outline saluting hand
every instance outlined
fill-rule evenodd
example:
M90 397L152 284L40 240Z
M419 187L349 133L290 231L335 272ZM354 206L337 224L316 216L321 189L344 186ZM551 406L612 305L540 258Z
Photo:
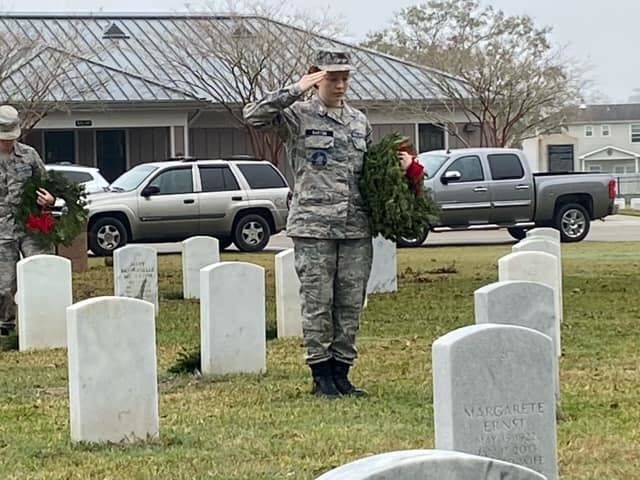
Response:
M326 77L327 72L323 70L317 72L304 75L299 81L298 85L302 92L305 92L311 88Z

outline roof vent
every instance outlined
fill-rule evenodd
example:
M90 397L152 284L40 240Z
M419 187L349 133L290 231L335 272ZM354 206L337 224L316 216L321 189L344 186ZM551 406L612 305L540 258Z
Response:
M103 39L128 39L129 37L119 26L113 23L103 32Z

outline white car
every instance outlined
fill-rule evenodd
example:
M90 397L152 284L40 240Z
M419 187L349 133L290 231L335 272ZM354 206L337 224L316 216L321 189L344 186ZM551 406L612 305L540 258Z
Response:
M71 164L66 164L46 164L45 166L47 170L53 170L61 174L69 181L78 184L84 185L85 191L88 195L95 193L103 192L108 189L109 183L100 173L98 168L82 166Z

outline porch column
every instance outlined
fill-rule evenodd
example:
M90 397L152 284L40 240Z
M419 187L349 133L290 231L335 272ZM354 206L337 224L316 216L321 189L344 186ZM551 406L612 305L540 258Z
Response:
M640 173L639 164L639 159L637 155L634 160L635 162L635 174Z
M184 155L186 156L190 155L189 140L189 127L188 120L185 120L184 128L183 133L183 137Z
M170 143L169 148L170 149L169 156L171 157L175 157L176 155L175 134L175 127L173 126L169 126L169 139Z
M172 133L173 151L173 156L186 155L184 141L184 126L172 126L170 132Z

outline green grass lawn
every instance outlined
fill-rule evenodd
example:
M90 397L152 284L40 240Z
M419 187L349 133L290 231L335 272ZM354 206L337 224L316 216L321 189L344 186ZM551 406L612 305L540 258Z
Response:
M433 420L431 374L431 343L453 329L473 323L473 290L497 279L497 259L510 252L510 245L494 246L399 250L400 292L370 297L359 337L360 360L354 371L354 380L372 393L369 399L318 400L309 395L309 373L303 362L300 340L268 340L268 372L262 376L236 376L208 379L168 372L181 356L199 346L199 304L181 300L180 258L176 256L160 256L160 313L157 324L161 438L155 443L123 447L78 445L70 443L66 356L65 350L33 353L0 352L0 479L311 479L333 467L364 456L394 450L433 447ZM637 243L585 243L564 246L564 292L563 357L561 363L562 415L557 428L561 479L640 479L640 282L640 249ZM89 273L74 276L75 300L112 293L112 270L94 259ZM273 254L227 254L222 259L254 262L267 268L267 328L270 339L275 329Z

